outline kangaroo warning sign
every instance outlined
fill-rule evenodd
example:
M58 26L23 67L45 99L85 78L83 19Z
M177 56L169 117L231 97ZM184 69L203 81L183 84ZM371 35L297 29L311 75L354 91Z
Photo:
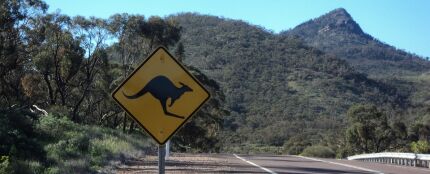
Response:
M164 144L210 97L209 93L196 78L191 75L182 64L177 61L165 48L159 47L122 82L111 95L115 101L149 134L160 144Z

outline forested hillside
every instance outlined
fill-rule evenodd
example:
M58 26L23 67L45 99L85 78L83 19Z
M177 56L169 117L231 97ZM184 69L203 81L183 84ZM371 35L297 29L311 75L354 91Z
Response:
M346 110L353 104L364 103L370 103L391 109L408 107L408 103L405 99L408 95L401 92L395 87L377 80L367 78L366 74L358 72L346 62L335 55L327 53L306 45L301 39L291 36L274 34L260 27L253 26L241 21L231 20L210 16L188 13L170 17L179 23L183 31L180 42L184 45L186 58L185 62L196 66L221 83L227 97L227 103L233 112L228 124L234 132L235 138L232 142L244 142L260 143L272 145L281 145L290 138L304 134L309 134L318 142L329 133L334 133L344 128Z
M337 55L340 58L346 60L359 71L374 76L384 76L382 77L409 75L415 75L426 72L430 69L430 63L417 55L409 53L404 50L397 49L365 33L345 9L340 8L332 11L317 18L310 20L299 25L293 29L281 33L281 35L292 35L300 37L306 44L327 52Z

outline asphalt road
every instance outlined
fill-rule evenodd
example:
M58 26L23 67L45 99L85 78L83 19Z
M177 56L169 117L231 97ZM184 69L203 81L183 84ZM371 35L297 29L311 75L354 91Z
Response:
M314 173L323 174L369 174L373 173L396 174L429 174L430 170L423 168L408 167L373 163L357 161L340 160L332 159L320 159L303 157L293 156L284 156L262 155L255 156L247 155L239 155L237 156L247 161L243 162L252 165L247 162L250 162L256 164L255 168L258 168L262 171L268 173L283 173L306 174ZM259 168L263 167L263 169ZM265 169L269 171L263 170Z
M330 159L321 159L283 155L254 155L208 154L175 154L166 161L166 173L254 173L265 173L280 174L282 173L295 174L368 174L377 173L392 174L430 174L430 169L382 164L354 161ZM118 166L115 173L157 173L157 156L148 156L137 160L131 160L122 165Z

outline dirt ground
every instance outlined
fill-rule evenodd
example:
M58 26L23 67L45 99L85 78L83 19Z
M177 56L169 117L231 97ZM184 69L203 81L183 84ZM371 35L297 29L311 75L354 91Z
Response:
M166 160L166 164L165 173L170 173L180 174L201 173L254 173L255 168L251 166L245 164L241 161L234 158L230 155L214 154L179 154L175 153ZM152 173L158 173L158 156L147 156L136 160L128 160L124 164L117 166L115 173L122 174ZM236 170L241 167L241 171Z

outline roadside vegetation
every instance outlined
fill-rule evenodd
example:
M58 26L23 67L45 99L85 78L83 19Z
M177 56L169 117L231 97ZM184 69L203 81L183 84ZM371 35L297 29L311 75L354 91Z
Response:
M114 14L107 19L77 16L72 17L57 12L47 13L48 5L41 0L8 0L0 2L0 122L0 173L95 173L103 170L109 166L115 166L110 163L153 153L154 143L142 130L110 97L111 93L124 78L154 49L159 46L165 46L181 60L185 59L183 47L179 42L181 28L173 21L154 16L150 17L127 14ZM211 100L196 114L194 119L180 130L174 138L172 150L186 152L218 152L221 148L218 133L222 126L221 116L228 114L228 110L223 107L224 95L217 82L209 78L195 67L187 66L191 71L206 87L212 95Z
M154 153L154 143L139 127L110 97L111 93L154 48L164 46L178 58L211 93L211 99L172 139L172 150L176 152L205 153L263 153L345 158L349 155L387 151L425 153L430 153L430 94L427 88L430 84L429 61L377 41L357 28L358 24L352 22L353 34L339 20L353 20L345 11L338 10L319 19L311 20L300 26L304 32L296 30L276 34L261 27L251 25L245 22L191 13L185 13L165 17L125 14L113 14L107 19L93 17L69 16L57 12L47 13L48 5L41 0L7 0L0 3L0 173L94 173L106 170L116 162ZM325 42L325 38L314 36L320 26L336 27L329 36L349 43L330 53L330 48L338 48L337 41ZM386 75L380 71L383 62L390 65ZM368 44L355 45L354 38ZM354 60L343 57L351 54ZM356 61L365 55L365 61Z
M7 137L10 142L14 142L8 155L3 155L1 159L0 173L45 173L50 174L59 173L94 173L106 170L109 171L108 165L122 162L128 158L136 158L146 154L152 154L156 153L156 147L148 137L144 137L139 131L132 134L125 134L118 130L96 126L78 124L73 122L66 116L50 114L39 118L34 117L30 119L31 114L23 116L22 112L18 113L8 113L1 116L16 117L21 120L16 122L15 128L7 127L7 131L15 133ZM6 148L3 144L2 150ZM5 125L11 125L10 123Z

